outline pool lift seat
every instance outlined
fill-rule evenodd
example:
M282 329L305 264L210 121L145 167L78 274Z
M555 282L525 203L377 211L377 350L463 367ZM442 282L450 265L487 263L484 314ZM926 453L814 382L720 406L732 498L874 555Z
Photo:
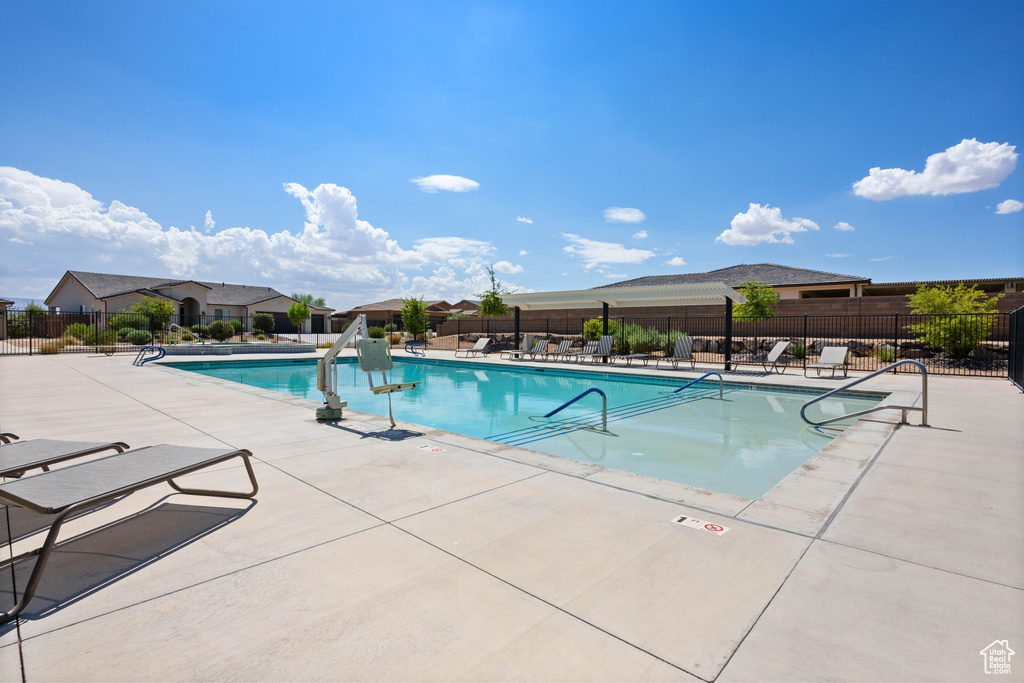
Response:
M389 413L389 418L392 430L396 427L392 412L391 394L417 388L419 381L404 383L390 383L386 373L393 368L393 362L390 350L390 342L385 339L361 339L356 342L356 350L360 369L366 372L371 391L376 395L384 394L388 395ZM383 384L375 386L373 382L373 372L380 372Z

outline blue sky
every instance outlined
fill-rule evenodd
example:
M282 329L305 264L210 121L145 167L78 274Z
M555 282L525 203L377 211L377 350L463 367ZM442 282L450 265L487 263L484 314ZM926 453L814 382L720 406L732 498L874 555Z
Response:
M507 285L529 291L585 288L649 274L700 272L742 263L768 262L869 277L877 282L1024 275L1024 171L1015 169L1024 129L1024 2L971 2L322 3L200 2L7 3L0 57L7 66L0 109L0 296L44 298L66 269L232 281L321 294L337 309L398 296L457 299L483 291L489 263Z

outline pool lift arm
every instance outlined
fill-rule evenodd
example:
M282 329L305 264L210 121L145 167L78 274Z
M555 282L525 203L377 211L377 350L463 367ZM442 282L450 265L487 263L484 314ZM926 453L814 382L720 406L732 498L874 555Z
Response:
M337 393L337 357L344 348L354 341L360 332L364 338L368 336L368 328L365 314L361 314L356 319L317 363L317 389L322 392L324 396L325 406L317 409L316 414L317 419L340 419L342 415L342 409L347 406L347 402L341 400Z

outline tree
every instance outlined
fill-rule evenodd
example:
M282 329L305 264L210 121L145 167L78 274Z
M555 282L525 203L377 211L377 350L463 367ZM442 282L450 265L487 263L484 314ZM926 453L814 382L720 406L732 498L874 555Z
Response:
M8 317L7 322L7 335L12 338L27 337L32 336L34 329L33 319L46 313L46 309L32 301L28 303L20 314L13 314Z
M477 294L481 299L481 307L479 313L482 316L508 316L508 307L502 300L502 295L514 293L505 288L501 282L496 279L494 268L489 265L487 269L491 284L490 289L482 293Z
M170 321L175 312L175 308L172 303L164 299L148 296L144 296L141 300L131 305L128 310L134 313L144 315L154 328L163 331L165 327Z
M993 312L1002 294L987 298L986 294L975 286L967 287L962 283L956 286L939 286L931 287L918 283L916 292L908 296L908 304L913 314L933 316L929 321L906 326L921 341L933 348L944 348L956 359L966 358L975 347L989 336L991 326L996 318Z
M287 315L291 323L298 328L298 340L301 341L301 326L310 316L309 306L304 302L295 302L288 308Z
M320 297L314 298L311 294L305 293L298 293L292 292L291 298L299 302L309 305L326 306L324 297Z
M747 303L734 306L733 311L733 318L770 318L775 316L774 308L779 298L779 293L771 287L763 284L759 281L749 281L742 284L739 288L740 293L747 299Z
M405 330L413 335L413 339L416 339L417 335L424 334L427 328L429 321L425 303L422 298L415 298L403 299L402 319Z

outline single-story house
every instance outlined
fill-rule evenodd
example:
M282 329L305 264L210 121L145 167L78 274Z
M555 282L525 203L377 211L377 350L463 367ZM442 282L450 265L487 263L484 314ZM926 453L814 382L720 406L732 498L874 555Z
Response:
M7 309L15 303L12 300L0 299L0 340L6 339L7 329Z
M366 315L368 324L372 326L382 326L393 321L398 322L404 305L403 300L399 298L395 298L384 301L358 306L348 311L336 313L333 317L341 324L352 321L359 315ZM466 304L472 310L463 310L456 307L444 300L433 301L424 301L431 329L434 329L436 325L445 321L459 309L466 314L472 314L480 308L478 304L472 309L473 303L464 299L459 305Z
M123 310L147 296L160 298L171 302L178 312L173 322L187 326L198 323L207 323L217 319L248 318L258 313L267 313L274 316L281 331L294 330L287 318L287 310L296 301L270 287L214 282L96 273L68 270L44 302L51 311L65 313L115 313ZM327 322L333 309L323 306L311 306L311 318L303 326L303 332L328 332Z

